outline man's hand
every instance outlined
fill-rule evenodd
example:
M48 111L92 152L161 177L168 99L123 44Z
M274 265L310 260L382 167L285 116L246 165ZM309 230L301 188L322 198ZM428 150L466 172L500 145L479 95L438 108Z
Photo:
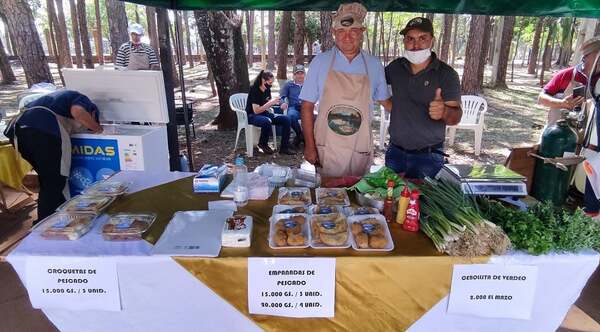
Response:
M310 163L316 166L320 165L319 164L318 153L315 145L311 146L305 144L304 153L304 158Z
M284 111L288 109L288 105L287 103L283 103L282 105L281 103L281 110Z
M576 106L582 103L585 99L583 96L579 96L575 97L572 94L562 99L561 106L561 108L571 110Z
M434 101L430 102L429 109L429 114L430 118L434 120L438 120L442 119L444 115L445 105L441 95L441 88L437 88L436 91Z

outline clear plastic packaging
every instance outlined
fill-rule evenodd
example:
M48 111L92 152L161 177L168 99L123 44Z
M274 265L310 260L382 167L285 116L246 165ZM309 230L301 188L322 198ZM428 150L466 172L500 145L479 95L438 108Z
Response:
M309 212L308 208L304 206L294 205L274 205L272 215L279 214L305 214Z
M348 225L351 232L352 249L359 251L390 251L394 249L394 243L389 230L387 223L382 215L365 215L361 216L353 216L348 218Z
M79 195L74 197L68 201L62 204L57 210L63 212L78 212L91 213L98 214L110 204L115 200L115 196L101 196L83 195Z
M307 248L310 242L310 238L307 215L305 214L276 214L271 217L270 221L269 246L273 249L288 249Z
M344 188L316 188L315 192L317 204L328 205L344 205L342 206L350 205L350 201L346 191Z
M333 205L320 205L316 204L318 205L312 205L309 210L310 210L310 214L315 215L322 215L342 212L342 211L339 206Z
M292 185L302 187L316 188L316 187L320 186L321 182L321 178L319 174L315 172L308 171L303 169L294 169L292 172Z
M253 225L253 220L251 216L243 215L234 215L234 216L227 218L223 227L223 231L221 236L222 246L227 247L251 247L251 237Z
M261 175L267 177L269 184L275 187L280 187L285 185L287 181L291 176L291 171L290 167L277 165L278 164L263 164L258 166L255 172L257 172Z
M347 216L354 216L358 215L359 216L363 215L380 214L379 210L377 208L371 207L359 206L361 207L346 207L345 206L344 211Z
M333 213L335 214L319 215L313 215L310 220L311 238L311 247L318 249L331 248L329 249L338 248L346 248L350 247L350 240L348 224L345 216L340 213Z
M311 193L309 188L301 187L280 187L279 190L278 200L278 204L285 205L304 205L306 206L312 203Z
M110 215L106 223L102 226L101 233L104 239L112 241L138 240L142 239L142 234L147 231L156 219L156 214L152 213L119 213L112 215Z
M45 239L56 240L76 240L88 232L93 226L96 215L88 213L72 213L56 212L44 220L42 224L35 228L35 232L40 232L42 237Z
M118 181L104 180L103 181L99 181L93 184L89 187L84 190L83 193L84 195L99 196L105 195L110 196L118 196L124 194L127 190L130 183Z

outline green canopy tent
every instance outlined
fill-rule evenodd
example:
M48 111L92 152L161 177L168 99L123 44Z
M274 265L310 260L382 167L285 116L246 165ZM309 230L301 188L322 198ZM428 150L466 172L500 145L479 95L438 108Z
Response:
M371 11L436 12L434 13L521 16L557 16L600 17L600 0L558 0L554 1L542 0L463 0L459 1L445 0L366 0L361 2ZM340 0L331 1L326 0L174 0L126 0L133 3L176 10L236 10L247 9L295 11L299 10L310 11L336 10L340 3L353 2ZM185 87L182 62L178 61L179 76L182 95L183 116L185 125L187 153L190 170L193 170L193 158L191 146L187 105L185 94ZM178 158L179 154L175 121L174 102L168 102L170 123L169 150L171 161L171 169L176 168L173 158ZM180 50L182 43L179 28L179 16L175 15L176 40L177 46ZM165 75L165 83L171 80L172 75ZM170 71L170 66L163 65L163 71ZM171 83L164 86L172 86ZM167 46L169 42L167 37Z

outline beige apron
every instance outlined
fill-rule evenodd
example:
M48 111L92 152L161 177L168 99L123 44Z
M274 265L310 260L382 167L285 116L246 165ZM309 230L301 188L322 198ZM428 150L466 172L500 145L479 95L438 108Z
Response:
M371 88L366 61L361 53L361 57L366 69L366 74L350 74L332 70L336 55L334 52L325 83L323 94L319 101L319 110L315 125L315 138L319 159L322 166L319 171L323 177L338 177L350 175L363 176L369 169L373 160L373 148L370 121Z
M130 70L149 70L150 68L149 59L147 55L146 54L142 52L143 53L134 52L134 47L132 44L129 57L129 61L127 69Z
M70 174L71 162L71 139L69 135L85 131L85 127L74 119L68 118L55 113L43 106L35 106L30 108L26 108L18 117L15 121L15 125L20 117L27 111L35 109L46 111L54 115L57 121L61 138L61 151L60 170L60 174L68 178ZM63 195L67 200L71 197L67 180L64 188L63 189ZM18 139L15 129L15 133L13 141L16 153L20 155L18 147Z
M567 87L563 93L558 93L552 97L557 98L564 98L564 97L572 94L575 87L577 83L575 79L577 73L575 68L573 68L573 75L571 80ZM547 122L546 127L552 126L557 121L561 118L562 113L561 109L553 108L549 110L547 117Z

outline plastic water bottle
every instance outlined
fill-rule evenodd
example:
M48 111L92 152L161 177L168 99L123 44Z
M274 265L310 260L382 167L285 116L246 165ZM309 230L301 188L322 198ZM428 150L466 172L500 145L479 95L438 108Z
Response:
M181 154L180 154L179 159L180 157L180 168L182 172L188 172L190 171L188 158L185 155Z
M239 208L246 205L248 201L248 197L247 168L244 164L244 160L242 156L238 156L235 161L234 172L234 201Z

